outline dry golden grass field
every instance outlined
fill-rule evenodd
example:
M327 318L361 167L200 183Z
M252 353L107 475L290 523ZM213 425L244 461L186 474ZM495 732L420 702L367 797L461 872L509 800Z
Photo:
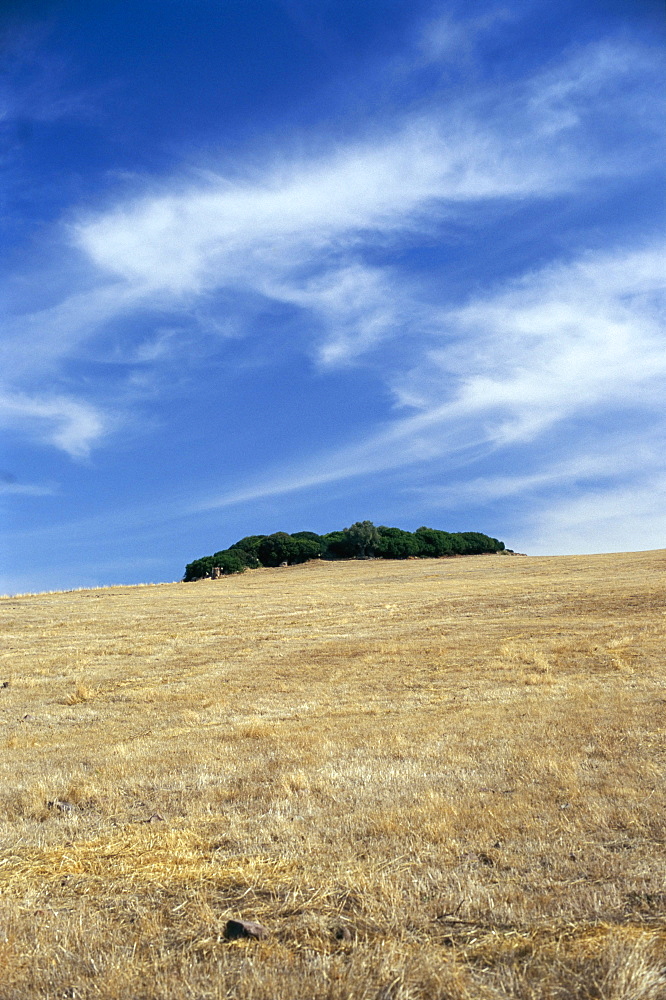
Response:
M79 998L290 1000L663 1000L666 996L666 550L631 554L545 558L494 556L396 562L315 562L291 568L263 569L216 581L34 595L0 599L4 638L0 682L0 999ZM228 919L258 921L269 931L265 940L225 940Z

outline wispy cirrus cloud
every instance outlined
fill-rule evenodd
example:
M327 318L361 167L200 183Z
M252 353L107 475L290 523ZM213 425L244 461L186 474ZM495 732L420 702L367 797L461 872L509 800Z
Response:
M566 188L572 181L551 163L549 170L527 163L492 135L480 136L461 122L452 122L447 135L434 120L425 120L406 127L389 137L337 151L325 158L270 170L253 183L231 184L222 177L217 183L173 193L145 196L101 215L79 222L74 228L74 242L99 269L148 290L184 293L226 284L251 285L271 295L273 282L290 275L296 283L303 272L337 263L342 256L359 250L378 234L385 240L398 239L410 230L426 232L432 228L433 203L455 203L490 198L517 198L545 194Z
M663 82L663 69L653 51L613 39L603 39L593 45L573 47L566 61L544 67L530 82L527 88L527 107L542 137L584 128L588 142L598 150L597 142L608 143L608 123L614 120L616 141L632 133L638 139L637 125L645 130L644 137L649 145L649 158L655 163L658 152L651 140L660 134L663 114L655 101L637 100L636 82L645 94L659 90ZM629 145L623 149L635 164L637 148ZM608 163L609 170L626 169L627 161Z
M0 133L5 141L4 157L0 157L0 164L7 161L12 153L29 138L31 123L51 123L69 119L95 119L99 114L99 96L87 90L72 87L70 78L73 67L61 56L56 55L45 46L49 32L48 21L30 23L24 22L11 27L1 23L3 71L0 81Z
M582 184L616 170L621 147L635 157L638 132L607 138L603 156L589 146L589 132L575 131L583 116L598 114L607 106L609 86L621 100L638 109L645 103L646 82L642 74L630 72L634 47L605 43L591 46L543 74L509 90L506 96L494 91L432 107L406 121L391 121L369 138L352 141L325 154L280 159L240 181L210 174L206 183L164 182L161 190L130 199L109 210L81 218L72 228L73 242L99 270L149 291L180 294L228 284L248 284L272 294L274 281L298 281L314 269L326 271L377 240L399 240L409 233L432 234L440 221L453 217L461 204L491 200L541 198L572 191ZM654 57L639 50L642 62L651 65ZM646 167L634 159L631 171Z
M489 10L463 20L456 19L449 13L441 14L426 21L416 33L412 64L429 66L434 65L469 65L476 56L479 39L494 29L515 20L517 16L505 6Z
M666 472L661 471L651 475L641 475L637 482L616 484L602 489L587 489L570 496L541 504L533 511L521 535L520 544L534 554L549 553L573 554L583 552L611 552L644 549L663 548L666 535L666 515L664 501L666 494Z
M134 307L140 298L135 289L116 287L108 284L68 296L60 303L26 314L5 319L0 352L0 426L31 441L49 445L63 451L75 460L86 458L111 430L114 419L97 400L82 399L79 391L63 391L62 369L84 343L99 336L106 323Z
M480 455L501 454L534 442L557 426L591 415L597 424L587 443L572 441L568 449L575 457L555 463L532 458L531 472L474 480L434 492L430 502L482 502L592 478L611 480L625 476L629 469L649 476L663 467L661 440L661 420L640 446L633 438L620 449L613 420L605 431L603 421L620 412L641 411L657 419L666 391L666 346L664 261L666 248L660 245L636 250L584 255L570 262L524 275L508 287L430 319L446 346L427 350L417 368L395 386L397 400L413 412L396 418L360 444L324 455L302 467L199 503L201 509L225 506L418 463L446 460L451 470Z
M586 124L595 113L606 113L610 93L623 108L644 106L653 56L622 42L601 42L573 54L504 93L482 88L472 98L434 105L407 120L389 116L381 131L322 153L276 160L238 180L212 175L204 182L174 178L106 209L81 214L68 226L69 248L80 255L80 264L72 268L72 290L56 306L13 317L4 349L7 421L23 415L26 429L78 458L88 453L113 423L108 400L77 399L57 385L59 372L86 344L94 344L110 321L149 308L192 311L212 290L230 290L224 323L234 314L234 296L253 295L295 306L311 319L310 353L324 368L349 364L384 345L410 339L413 361L408 372L387 349L378 364L399 405L411 407L412 415L393 417L361 443L341 450L322 476L351 475L362 459L370 469L528 440L582 409L656 400L664 370L654 307L659 250L651 248L584 257L521 277L456 309L420 296L405 268L391 258L394 251L424 237L446 241L446 227L465 206L494 202L510 212L512 205L568 195L610 172L641 171L651 161L628 158L652 126L639 117L634 131L610 135L602 150ZM140 360L159 365L163 352L157 349ZM76 287L85 271L85 290Z
M31 483L19 481L15 475L9 472L0 469L0 496L46 496L55 494L58 490L54 484L40 483Z
M492 294L478 298L445 315L442 332L446 345L426 353L427 379L419 368L406 383L407 399L420 400L421 409L440 404L443 385L451 412L467 416L494 411L507 415L494 432L497 443L520 440L525 433L572 414L600 406L655 406L663 397L666 363L664 319L666 300L664 269L666 246L662 243L634 250L588 253L573 261L526 274ZM458 387L450 399L451 379ZM437 368L442 373L439 381L432 377Z
M513 474L485 475L464 478L435 485L413 487L412 492L418 494L435 509L452 510L471 506L481 507L518 497L545 497L552 501L553 493L560 495L596 490L600 494L611 484L614 489L631 483L635 486L644 479L652 481L666 468L666 459L663 454L664 424L660 421L637 440L633 434L621 433L614 435L611 450L603 430L595 433L586 428L578 440L569 441L563 449L564 457L556 458L547 453L540 456L529 456L529 472L516 466Z
M0 368L4 378L16 382L29 382L31 378L46 379L57 374L68 357L75 356L83 344L100 336L108 322L138 310L146 299L143 289L107 280L92 287L66 295L54 304L6 316L3 325L3 337L0 346ZM53 279L49 272L38 276L37 282L47 284ZM29 287L29 294L34 297L34 290ZM41 287L35 297L41 298Z
M71 397L51 395L44 398L15 393L11 395L0 396L0 425L7 430L17 431L38 441L50 444L64 451L73 458L79 459L87 457L93 444L97 444L105 429L104 422L97 409Z

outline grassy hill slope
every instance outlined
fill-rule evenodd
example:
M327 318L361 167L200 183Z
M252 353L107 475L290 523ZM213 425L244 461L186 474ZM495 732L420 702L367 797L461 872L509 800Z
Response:
M0 600L5 649L0 663L0 840L0 998L239 998L251 1000L525 1000L536 997L662 1000L666 993L666 602L666 551L580 557L536 558L481 556L455 560L319 562L197 583L36 595ZM230 917L261 921L271 933L265 941L224 941L224 926Z

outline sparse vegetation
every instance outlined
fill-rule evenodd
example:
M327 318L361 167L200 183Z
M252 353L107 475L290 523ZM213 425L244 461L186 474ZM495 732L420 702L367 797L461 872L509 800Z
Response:
M0 693L0 999L73 998L145 1000L662 1000L666 993L666 723L664 587L666 552L590 557L328 562L310 561L288 572L269 568L215 582L34 595L0 600L5 640ZM224 939L228 919L257 921L270 931L266 940Z
M291 534L280 532L269 535L254 535L243 538L226 550L194 560L185 567L184 582L212 577L217 572L226 575L242 572L249 568L299 564L315 558L346 559L376 557L390 559L402 559L412 557L435 557L492 553L506 549L504 543L492 537L476 532L452 533L421 527L414 533L384 526L376 527L369 519L321 536L309 531L302 531Z

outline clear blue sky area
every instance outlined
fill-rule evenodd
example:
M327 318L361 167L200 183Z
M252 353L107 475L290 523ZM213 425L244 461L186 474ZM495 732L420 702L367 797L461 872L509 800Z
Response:
M245 534L308 529L323 532L367 518L381 525L486 531L520 552L548 554L656 548L666 546L666 340L664 326L664 10L657 0L515 0L473 3L390 0L108 0L35 3L5 3L0 10L0 255L1 593L179 579L186 562L225 547Z

